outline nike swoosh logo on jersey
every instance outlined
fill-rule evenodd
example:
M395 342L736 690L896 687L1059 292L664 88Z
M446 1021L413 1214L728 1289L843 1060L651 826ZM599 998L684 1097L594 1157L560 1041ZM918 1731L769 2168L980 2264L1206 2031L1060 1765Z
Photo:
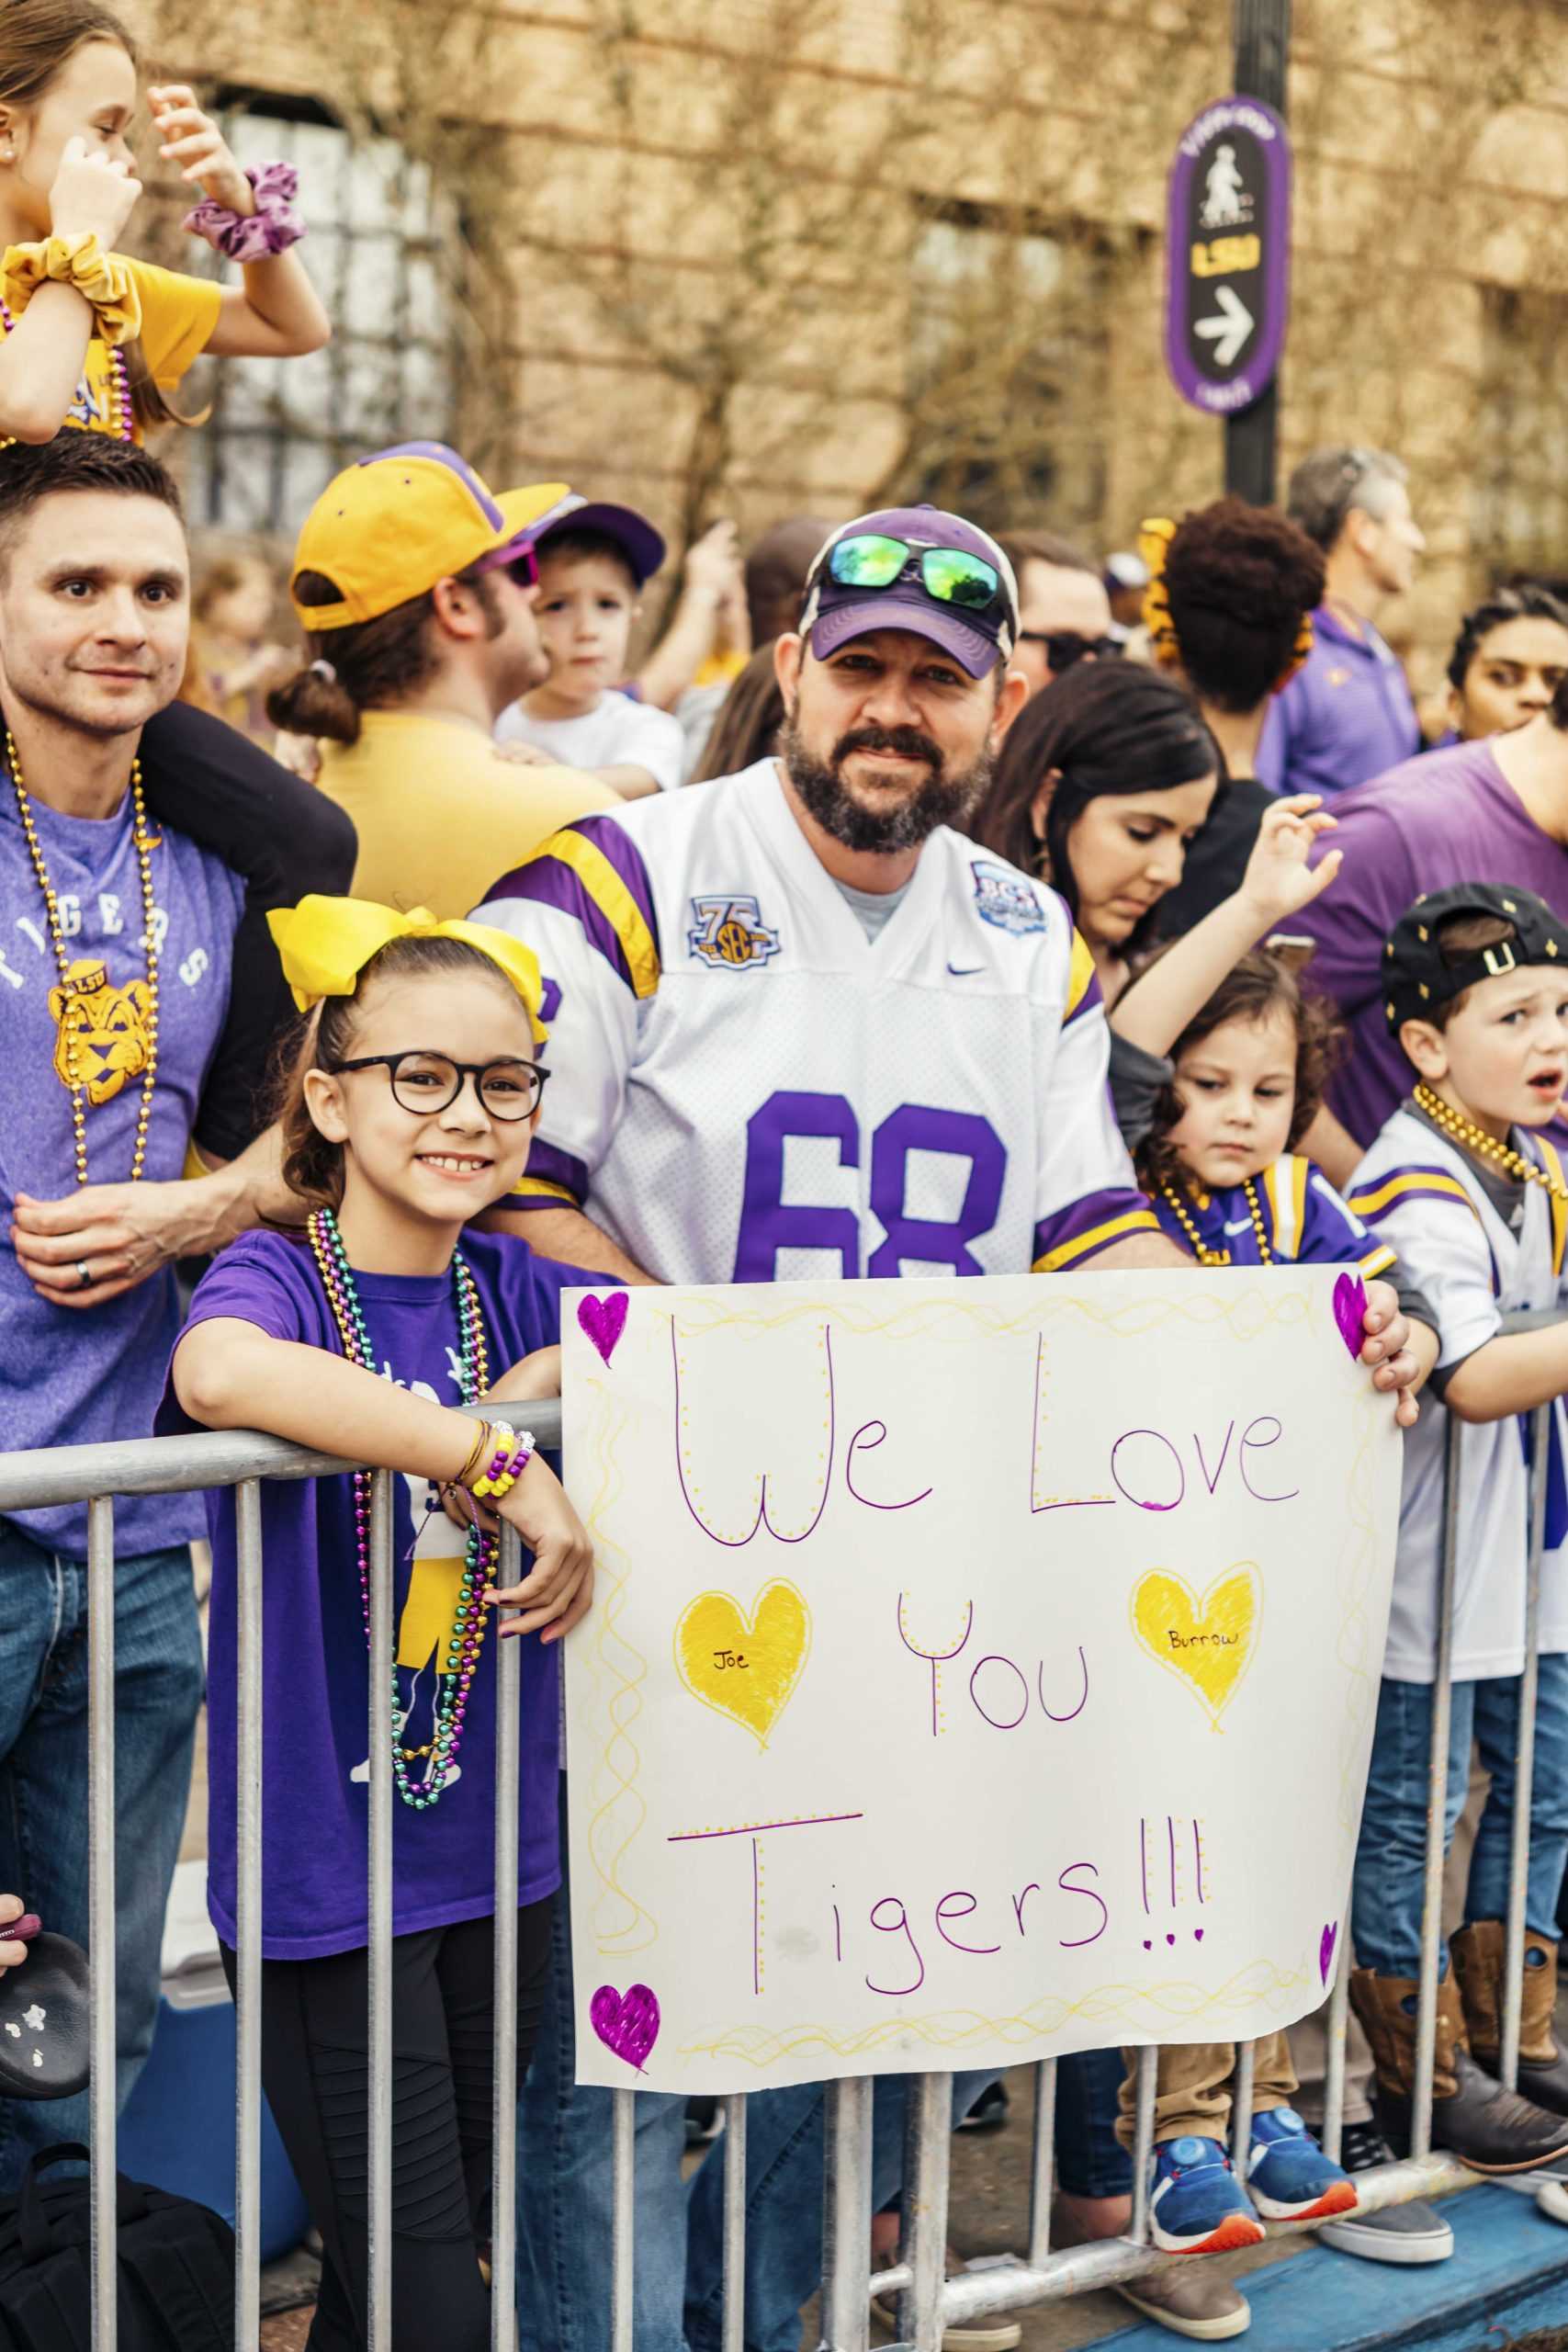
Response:
M984 966L965 967L959 967L949 961L947 965L947 970L950 975L956 977L973 976L985 969Z

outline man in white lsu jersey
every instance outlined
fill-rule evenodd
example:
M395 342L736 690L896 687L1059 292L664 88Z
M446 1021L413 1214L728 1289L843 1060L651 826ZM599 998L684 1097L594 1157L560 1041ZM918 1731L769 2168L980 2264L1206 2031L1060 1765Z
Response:
M961 518L926 507L865 516L836 532L812 566L800 635L779 639L776 660L788 717L778 762L570 826L497 888L477 916L528 939L546 971L552 1079L518 1201L517 1227L540 1251L636 1283L1050 1272L1082 1265L1191 1266L1156 1227L1109 1111L1107 1026L1089 954L1056 894L953 831L979 803L995 748L1027 694L1006 666L1017 634L1016 586L999 547ZM538 2179L570 2148L571 2221L550 2230L521 2198L519 2298L525 2339L590 2352L607 2342L610 2098L573 2087L569 1955L564 1939L523 2108L520 2179ZM637 2352L708 2352L719 2343L716 2166L695 2183L687 2310L681 2101L638 2097ZM822 2145L810 2087L752 2098L748 2168L760 2183L748 2230L747 2341L784 2342L819 2277ZM879 2203L898 2181L902 2082L878 2083L874 2157ZM1404 1340L1381 1301L1375 1318L1390 1352ZM956 2077L965 2106L987 2076Z
M553 1078L521 1196L529 1239L552 1254L592 1246L587 1263L667 1282L1015 1272L1098 1263L1170 1262L1108 1108L1106 1026L1089 956L1057 895L949 828L973 808L989 754L1021 699L1021 681L1004 673L1014 627L1011 576L995 543L956 518L918 509L867 517L836 537L811 583L804 639L783 640L785 698L801 692L784 753L730 779L569 828L498 887L481 917L526 936L550 978Z

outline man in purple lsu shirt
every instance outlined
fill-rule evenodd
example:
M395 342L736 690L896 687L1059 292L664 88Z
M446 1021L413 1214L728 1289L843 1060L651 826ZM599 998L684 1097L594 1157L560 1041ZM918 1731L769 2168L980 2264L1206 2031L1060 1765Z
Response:
M1278 792L1333 795L1369 780L1421 750L1420 732L1403 668L1373 624L1390 600L1408 591L1426 542L1412 514L1404 464L1385 452L1361 448L1328 448L1309 455L1292 476L1288 498L1289 515L1325 554L1325 597L1314 616L1314 647L1306 664L1271 705L1258 756L1258 777Z

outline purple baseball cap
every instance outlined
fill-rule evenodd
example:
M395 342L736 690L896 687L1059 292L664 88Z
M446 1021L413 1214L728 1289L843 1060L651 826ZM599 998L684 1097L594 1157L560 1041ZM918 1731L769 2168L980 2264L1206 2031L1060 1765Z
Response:
M928 504L864 514L837 528L819 551L810 570L800 630L820 660L857 637L881 629L905 630L925 637L947 652L976 679L1010 659L1018 633L1018 588L1011 566L998 541L962 517ZM992 604L979 610L940 600L929 594L917 570L910 570L886 589L870 590L836 582L827 567L831 551L842 539L874 534L906 540L917 553L929 548L960 550L983 560L996 571L1000 585Z
M613 540L623 550L639 589L661 568L667 552L665 539L647 518L632 508L606 502L592 502L570 492L535 525L533 538L536 552L546 551L551 536L567 530L596 533Z

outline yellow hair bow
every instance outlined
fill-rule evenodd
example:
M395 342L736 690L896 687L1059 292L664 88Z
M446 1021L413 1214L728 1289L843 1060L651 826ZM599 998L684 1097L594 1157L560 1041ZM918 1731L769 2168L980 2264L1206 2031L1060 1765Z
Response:
M1169 545L1178 528L1173 518L1155 517L1143 520L1137 535L1137 549L1148 571L1149 578L1143 600L1142 616L1153 645L1156 665L1167 668L1180 667L1179 649L1169 605L1165 571Z
M514 987L527 1012L535 1041L541 1044L548 1034L540 1017L543 989L539 961L532 949L505 932L463 920L440 921L422 906L406 914L368 901L311 894L291 909L269 910L267 922L298 1007L304 1012L326 996L352 996L365 968L386 945L403 938L447 938L462 942L490 959Z

